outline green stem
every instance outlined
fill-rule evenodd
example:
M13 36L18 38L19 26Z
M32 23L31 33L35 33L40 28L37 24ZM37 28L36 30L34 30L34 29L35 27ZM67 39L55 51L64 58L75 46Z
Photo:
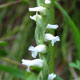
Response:
M67 51L66 53L67 49L66 39L67 37L68 27L66 26L69 26L65 23L65 19L64 22L66 25L64 25L63 31L64 29L62 36L61 40L62 38L61 43L61 45L63 57L63 60L66 61L67 59L67 53L66 55Z
M54 48L51 44L50 42L49 44L49 48L50 54L49 67L50 73L54 72L54 60L55 56L54 52ZM50 8L50 24L54 24L54 19L55 15L54 10L54 0L52 0ZM52 30L50 30L50 33L54 34L54 31Z

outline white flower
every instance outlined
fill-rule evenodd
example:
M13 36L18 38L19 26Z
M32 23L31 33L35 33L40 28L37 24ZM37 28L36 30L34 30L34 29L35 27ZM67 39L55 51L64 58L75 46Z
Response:
M46 28L47 29L57 29L58 27L57 23L56 25L54 25L48 24Z
M56 76L56 74L52 73L48 75L48 80L53 80Z
M46 42L50 40L51 40L52 46L54 46L54 44L56 41L60 41L60 40L59 36L53 36L52 34L46 33L48 34L45 34L44 42L45 40Z
M30 46L28 50L30 50L32 53L32 57L35 58L36 58L36 57L39 51L40 52L45 53L46 51L46 46L41 44L42 45L35 46L37 47Z
M29 11L40 12L44 13L45 15L45 10L47 9L41 6L38 7L30 8L29 7Z
M41 15L35 14L37 15L31 16L30 17L31 19L35 21L36 21L37 16L40 20L42 18Z
M27 71L30 72L30 66L36 66L41 68L43 65L43 60L39 59L30 60L26 60L22 59L22 64L27 66Z
M52 2L49 0L45 0L45 4L50 4Z

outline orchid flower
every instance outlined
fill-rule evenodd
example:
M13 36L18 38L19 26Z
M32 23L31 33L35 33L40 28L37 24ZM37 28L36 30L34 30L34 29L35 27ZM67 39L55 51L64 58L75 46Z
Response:
M36 58L37 54L40 52L45 53L46 51L46 46L41 44L42 45L35 46L37 47L30 46L28 50L30 50L32 53L32 57L35 58Z
M39 59L29 60L22 59L22 64L27 66L27 71L30 72L30 66L36 66L41 68L43 65L43 60Z
M59 36L53 36L52 34L48 33L46 33L45 36L44 41L47 41L45 42L50 41L51 41L52 45L53 46L55 45L53 44L57 41L61 41L60 40Z

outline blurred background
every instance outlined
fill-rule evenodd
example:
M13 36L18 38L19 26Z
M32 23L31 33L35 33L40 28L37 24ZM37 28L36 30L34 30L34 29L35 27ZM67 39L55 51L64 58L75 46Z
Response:
M33 12L29 12L29 7L33 7L36 6L36 0L0 0L0 80L26 80L22 78L24 77L24 75L25 71L24 73L26 67L21 65L21 61L23 58L26 59L32 59L30 54L29 53L28 48L30 45L34 45L35 47L36 43L34 38L35 26L36 28L36 23L29 18L30 15L34 15L34 13ZM80 0L54 0L56 1L60 4L59 5L55 3L53 8L54 10L54 24L58 24L59 26L60 27L56 30L54 35L59 35L61 39L61 41L55 44L55 50L54 48L55 58L55 73L58 74L58 78L55 80L80 80L79 75L80 77ZM29 80L33 80L30 78L29 76ZM34 76L34 74L31 75Z

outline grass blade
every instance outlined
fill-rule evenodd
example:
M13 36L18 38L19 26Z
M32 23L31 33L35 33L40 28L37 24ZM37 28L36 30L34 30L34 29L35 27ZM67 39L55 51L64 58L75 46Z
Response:
M78 59L80 59L80 34L79 30L76 25L73 21L69 16L67 13L61 6L58 2L54 2L56 7L57 7L64 16L66 21L67 21L68 25L69 23L72 30L74 38L74 41L76 45L78 53Z

